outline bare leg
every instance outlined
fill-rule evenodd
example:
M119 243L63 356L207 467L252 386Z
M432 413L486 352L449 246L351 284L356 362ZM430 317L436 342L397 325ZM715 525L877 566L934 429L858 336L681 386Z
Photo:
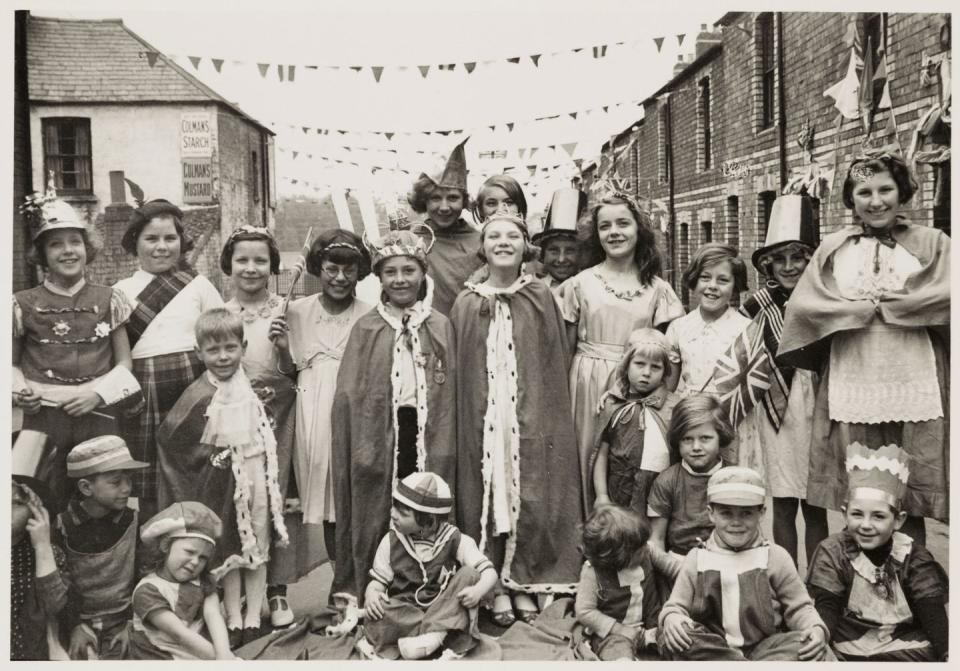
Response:
M244 589L246 596L246 610L243 622L243 628L258 628L261 623L261 611L266 591L266 563L251 571L247 569L242 570L244 581Z
M224 606L226 617L226 622L228 629L240 629L243 625L243 621L241 609L241 569L233 569L223 576Z

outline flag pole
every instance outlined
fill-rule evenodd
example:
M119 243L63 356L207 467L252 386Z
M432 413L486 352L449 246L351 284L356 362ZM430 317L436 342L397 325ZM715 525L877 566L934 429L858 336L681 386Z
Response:
M306 259L309 254L312 234L312 227L310 227L307 232L306 238L301 252L301 256L293 268L293 273L291 282L284 299L282 307L282 314L286 315L288 307L293 295L296 284L305 269Z

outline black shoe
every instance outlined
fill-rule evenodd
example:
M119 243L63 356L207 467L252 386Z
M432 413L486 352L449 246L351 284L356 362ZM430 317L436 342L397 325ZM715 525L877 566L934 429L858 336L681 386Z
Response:
M232 628L228 628L228 636L229 646L231 650L241 647L244 643L244 630L238 627L234 627Z
M244 627L242 631L242 643L245 645L264 636L273 631L272 626L262 624L256 627Z

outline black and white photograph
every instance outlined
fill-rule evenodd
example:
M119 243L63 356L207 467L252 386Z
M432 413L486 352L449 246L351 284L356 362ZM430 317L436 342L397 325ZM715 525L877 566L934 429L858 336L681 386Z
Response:
M645 661L947 662L949 649L952 14L947 3L721 4L590 0L408 0L124 3L25 1L2 12L7 123L10 230L3 255L10 284L10 457L9 656L10 661L127 660Z

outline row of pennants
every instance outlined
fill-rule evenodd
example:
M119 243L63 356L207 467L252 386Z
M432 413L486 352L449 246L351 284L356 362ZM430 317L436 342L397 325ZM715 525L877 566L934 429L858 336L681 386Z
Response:
M305 179L285 177L279 179L289 182L293 186L301 185L310 188L315 192L320 192L327 191L334 193L347 191L352 192L356 190L352 188L339 185L335 185L327 183L316 183ZM531 182L518 180L522 187L526 189L531 186ZM538 191L530 189L530 198L536 198ZM359 188L355 191L361 191Z
M543 55L554 57L569 53L580 53L591 54L594 59L605 58L609 44L588 47L580 47L551 52L547 54L539 53L500 59L414 66L407 65L389 66L390 70L405 71L416 67L423 78L427 77L430 71L454 71L460 66L468 75L474 72L478 65L486 66L502 62L517 64L527 60L538 68ZM369 70L378 84L388 66L348 65L292 65L255 62L262 78L267 78L274 70L279 82L291 82L295 81L297 67L307 70L327 69L332 70L347 70L359 73ZM205 59L209 60L217 73L221 73L224 65L228 62L231 66L246 67L252 65L250 61L197 56L187 56L194 69L198 70L201 62ZM177 55L148 50L139 52L141 58L146 58L150 67L155 66L160 56L170 59L177 59ZM659 54L666 38L654 36L653 40ZM676 34L678 46L682 46L686 33ZM629 43L625 41L618 41L611 46L619 47ZM630 41L631 45L641 44L641 41Z

